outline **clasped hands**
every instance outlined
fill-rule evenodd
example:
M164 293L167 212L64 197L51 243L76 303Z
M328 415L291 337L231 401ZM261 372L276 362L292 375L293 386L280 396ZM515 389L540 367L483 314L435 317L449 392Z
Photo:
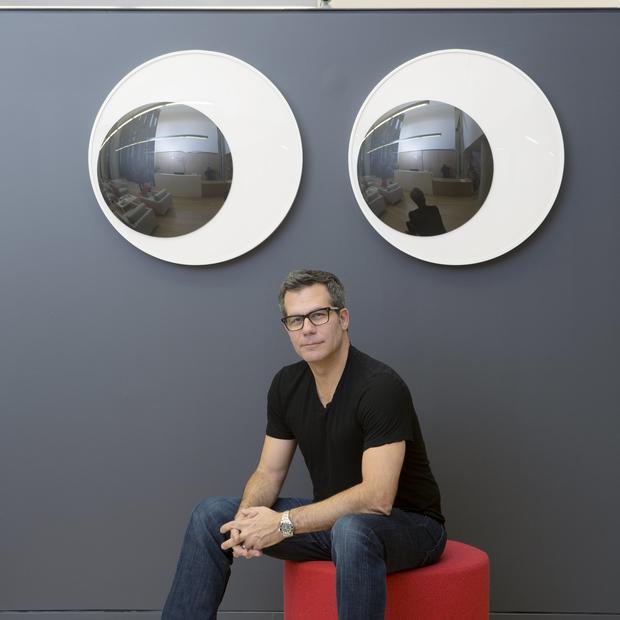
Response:
M243 557L247 559L262 556L262 549L273 545L281 541L283 537L279 530L281 514L264 506L241 508L237 513L234 520L223 524L220 528L220 534L230 533L230 538L221 545L222 550L232 549L233 557Z

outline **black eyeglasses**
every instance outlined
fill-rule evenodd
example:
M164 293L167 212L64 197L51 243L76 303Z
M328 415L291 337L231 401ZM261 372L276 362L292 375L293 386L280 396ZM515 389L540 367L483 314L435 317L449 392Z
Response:
M313 325L319 326L328 322L330 315L330 311L339 312L343 308L333 307L326 307L317 309L305 315L290 315L280 319L288 331L296 331L302 329L306 318L308 318Z

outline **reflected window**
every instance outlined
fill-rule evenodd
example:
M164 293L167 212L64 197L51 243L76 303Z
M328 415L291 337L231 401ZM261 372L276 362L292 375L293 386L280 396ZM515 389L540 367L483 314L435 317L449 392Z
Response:
M357 174L361 191L367 204L374 214L386 224L402 233L419 236L434 236L454 230L472 218L483 204L490 190L493 173L493 160L489 142L478 124L468 115L452 105L437 101L413 101L390 111L375 122L366 135L359 151Z
M114 215L126 225L140 233L156 237L174 237L190 233L207 224L222 207L230 190L233 170L231 153L224 136L214 122L195 108L182 104L163 102L140 107L121 118L108 133L99 152L98 163L98 177L99 187L106 203Z

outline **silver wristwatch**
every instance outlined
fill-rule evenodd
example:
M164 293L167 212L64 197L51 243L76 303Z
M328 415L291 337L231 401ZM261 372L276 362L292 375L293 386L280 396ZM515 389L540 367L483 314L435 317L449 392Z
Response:
M289 517L289 512L288 510L283 513L279 525L279 530L284 538L290 537L294 535L294 526L292 522Z

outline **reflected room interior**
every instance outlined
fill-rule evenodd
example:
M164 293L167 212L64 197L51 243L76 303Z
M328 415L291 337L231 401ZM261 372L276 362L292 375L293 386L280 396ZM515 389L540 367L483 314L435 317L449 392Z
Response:
M175 103L155 103L132 111L117 122L108 133L99 152L98 165L99 186L106 203L114 215L126 225L140 233L155 237L175 237L195 231L210 221L222 207L230 190L233 170L231 153L225 138L213 121L193 107Z
M484 203L490 189L493 175L493 160L489 142L479 126L470 116L454 106L438 101L414 101L406 104L384 115L369 130L361 146L358 161L358 181L365 200L372 212L387 225L403 233L419 236L433 236L454 230L472 218Z

